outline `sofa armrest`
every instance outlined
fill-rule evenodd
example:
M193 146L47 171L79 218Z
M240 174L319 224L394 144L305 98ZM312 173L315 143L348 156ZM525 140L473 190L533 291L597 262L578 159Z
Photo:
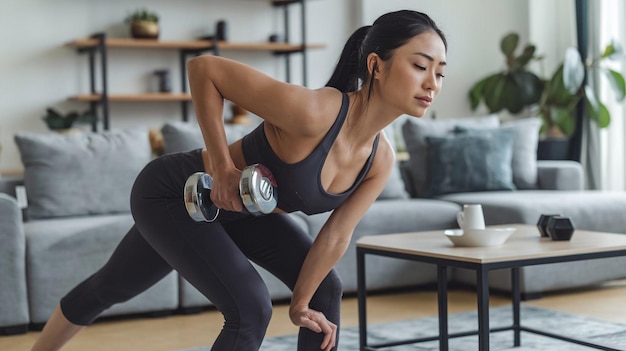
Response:
M584 171L582 166L579 162L564 160L537 160L538 174L538 185L541 190L584 190Z
M29 322L29 315L26 284L25 249L25 238L22 220L22 213L15 198L0 192L0 283L0 312L0 329L5 333L16 333L25 331L25 327Z
M7 176L3 175L0 179L0 193L4 193L9 195L13 197L16 197L15 187L19 185L23 185L23 177L16 175Z

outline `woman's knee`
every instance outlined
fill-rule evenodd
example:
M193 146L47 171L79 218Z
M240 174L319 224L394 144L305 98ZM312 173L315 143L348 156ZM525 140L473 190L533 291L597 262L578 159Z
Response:
M263 335L271 319L273 310L271 300L267 299L267 300L262 302L258 302L255 306L251 307L247 307L244 311L241 311L241 319L243 324L263 332Z
M317 292L330 298L341 298L343 294L343 283L340 277L335 270L331 270L331 271L322 282L319 287Z
M250 300L237 304L236 308L231 310L225 309L220 310L223 314L225 318L225 329L235 330L239 330L241 336L247 339L262 341L272 316L272 304L270 299L262 300L252 298Z

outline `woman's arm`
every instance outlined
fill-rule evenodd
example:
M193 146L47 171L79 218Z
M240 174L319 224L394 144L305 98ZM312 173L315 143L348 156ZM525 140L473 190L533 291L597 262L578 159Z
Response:
M354 229L365 213L381 192L389 178L392 168L395 163L395 155L390 145L385 139L381 138L376 156L367 177L358 188L340 207L335 210L318 234L304 262L295 286L290 307L290 317L294 324L308 328L326 334L324 349L328 346L332 347L336 333L332 329L333 325L317 312L309 310L309 302L322 281L341 258L347 249Z
M213 99L227 99L247 110L257 115L269 123L289 132L309 134L321 131L326 132L327 128L317 126L321 119L326 119L333 123L341 102L339 92L332 88L311 89L277 80L247 65L222 57L210 55L203 55L189 60L187 66L191 93L194 106L200 120L215 117L212 113L222 111L211 111L211 103L221 103ZM338 105L329 104L328 98L334 95Z
M314 136L325 132L333 122L341 100L336 90L327 88L314 90L276 80L253 68L229 59L208 55L194 58L188 61L187 66L192 101L205 144L209 154L207 172L211 174L214 182L211 197L216 206L228 210L241 211L242 207L241 200L237 197L240 172L236 167L230 155L225 135L223 116L224 98L263 118L267 122L287 133L299 136ZM328 102L334 99L331 94L335 94L336 106Z

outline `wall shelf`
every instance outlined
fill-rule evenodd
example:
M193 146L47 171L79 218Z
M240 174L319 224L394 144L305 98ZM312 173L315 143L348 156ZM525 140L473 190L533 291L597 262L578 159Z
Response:
M191 101L191 95L182 93L144 93L140 94L109 94L107 98L112 102L176 102ZM84 94L70 97L68 100L72 101L93 102L99 102L102 98L102 94Z
M210 51L216 48L220 50L247 51L268 51L280 53L281 52L296 52L303 49L303 45L277 42L257 42L241 42L219 41L217 43L207 40L181 41L167 41L144 39L118 38L108 38L104 40L104 45L108 48L126 48L149 49L167 49L190 50L197 50ZM99 39L91 38L73 40L65 45L68 47L82 49L91 49L100 46ZM307 49L316 49L326 47L322 44L308 44L304 46Z
M177 102L181 104L181 113L183 122L188 120L189 105L191 98L187 91L187 79L186 64L190 56L196 56L210 51L213 55L220 55L222 51L264 51L285 57L286 81L291 82L291 70L289 56L295 53L300 53L302 57L302 85L307 86L306 66L307 68L306 51L310 49L324 48L324 44L311 44L306 42L305 24L306 16L305 4L307 0L264 0L269 2L272 6L284 8L284 42L240 42L205 40L166 40L119 38L107 38L104 33L98 33L89 38L76 39L65 44L66 47L76 49L78 53L88 54L89 68L90 93L71 96L68 101L89 102L91 111L94 115L98 115L96 108L100 107L103 130L109 130L110 124L109 102ZM179 54L181 93L110 94L108 90L108 73L107 54L110 49L154 49L177 50ZM295 44L289 42L289 12L287 7L293 4L300 4L302 39L301 43ZM100 87L96 88L96 75L98 69L100 74ZM92 126L93 131L97 131L97 121Z

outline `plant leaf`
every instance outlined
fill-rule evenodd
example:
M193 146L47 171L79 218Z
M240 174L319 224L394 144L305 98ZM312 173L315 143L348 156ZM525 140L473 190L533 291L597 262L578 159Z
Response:
M509 33L503 37L500 44L501 50L504 54L506 57L513 55L514 52L519 42L519 35L516 33Z
M599 128L605 128L609 126L611 120L610 113L606 106L597 99L591 88L587 87L585 91L587 104L586 105L586 111L590 119L595 121Z
M562 106L569 105L573 98L576 98L576 96L569 93L569 91L565 88L564 84L563 71L563 65L561 65L555 72L548 84L545 92L546 96L544 101L552 105L557 105Z
M551 112L552 118L555 126L556 126L566 135L571 136L574 132L576 125L574 116L571 110L566 109L562 108L553 108Z
M543 83L539 77L532 73L527 71L515 71L510 74L516 85L518 89L519 94L519 98L522 102L523 105L531 105L539 102L544 87Z
M564 60L563 65L563 83L565 87L570 94L575 94L579 89L584 80L585 76L585 69L583 64L579 53L577 49L569 47L566 51Z
M517 84L515 80L511 75L507 75L504 80L504 82L501 93L502 106L512 114L517 114L521 112L525 106L523 100L522 94L523 94L521 87Z
M610 69L606 69L605 72L610 83L613 89L617 96L617 100L620 101L624 100L626 93L626 83L624 78L622 74L616 71Z
M612 40L610 44L605 47L604 51L601 56L601 60L607 58L611 60L615 60L619 58L623 53L623 49L620 43L616 41Z
M522 54L517 58L516 59L517 65L522 68L526 66L530 61L530 60L534 58L534 55L536 48L534 45L527 45L524 50Z
M480 103L480 102L484 95L483 90L484 92L484 88L486 81L491 77L488 77L481 80L474 85L471 89L469 93L469 97L471 102L471 109L474 110L477 108Z
M492 113L498 112L503 109L503 102L501 98L501 94L505 83L505 76L500 74L491 76L485 83L484 92L485 105L486 104L491 114Z
M95 114L93 114L90 110L86 110L80 114L75 123L90 124L97 122L97 118Z
M600 103L596 97L594 92L592 88L590 86L586 85L584 89L585 89L585 96L587 103L587 105L591 108L590 113L594 118L600 114Z
M596 121L599 127L601 128L605 128L609 126L610 125L611 119L610 113L608 109L605 105L600 102L599 104L600 108L600 113L597 120Z

